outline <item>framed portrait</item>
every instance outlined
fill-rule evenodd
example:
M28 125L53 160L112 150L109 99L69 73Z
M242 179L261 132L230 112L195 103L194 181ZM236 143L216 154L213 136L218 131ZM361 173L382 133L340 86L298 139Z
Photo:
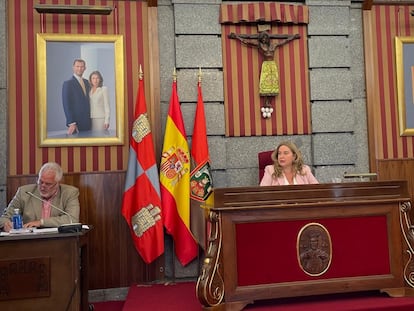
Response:
M395 41L396 53L396 65L397 87L397 96L399 119L400 136L414 136L414 37L396 37Z
M37 103L39 143L40 147L59 146L83 146L106 145L119 145L124 143L124 66L123 35L94 35L50 34L42 33L37 35L37 73ZM72 134L69 129L71 126L76 129ZM84 78L79 80L79 74Z

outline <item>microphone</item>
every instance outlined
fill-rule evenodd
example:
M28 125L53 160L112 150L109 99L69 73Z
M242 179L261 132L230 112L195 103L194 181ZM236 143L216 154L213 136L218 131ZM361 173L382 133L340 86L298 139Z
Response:
M30 195L32 197L37 199L44 203L49 203L50 206L64 214L68 216L70 220L70 224L64 224L59 226L58 228L58 232L61 233L73 233L80 232L82 229L82 224L80 223L74 223L71 215L62 209L45 200L40 197L36 196L36 195L29 191L25 192Z

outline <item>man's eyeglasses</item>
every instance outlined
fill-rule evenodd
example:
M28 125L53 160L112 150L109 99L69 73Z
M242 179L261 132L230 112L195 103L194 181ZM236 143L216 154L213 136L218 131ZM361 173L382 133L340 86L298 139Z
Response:
M43 181L39 179L38 178L37 183L39 186L43 186L47 188L51 188L54 187L57 183L58 182L52 183L48 183Z

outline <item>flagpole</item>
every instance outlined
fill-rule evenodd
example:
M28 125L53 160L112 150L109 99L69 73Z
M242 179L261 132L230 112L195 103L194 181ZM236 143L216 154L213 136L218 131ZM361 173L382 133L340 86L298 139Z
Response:
M202 75L201 66L200 68L199 66L198 80L198 81L201 85Z
M139 66L139 80L142 80L143 78L143 73L141 63Z
M176 258L175 243L176 243L173 238L172 243L172 254L171 258L172 264L172 280L174 284L175 282L175 277L176 271L175 266ZM177 79L176 67L174 65L173 72L173 84L176 83Z
M176 259L175 250L175 242L173 239L172 246L172 255L173 253L172 260L172 281L175 282L175 263ZM175 83L177 82L177 78L176 67L174 67L173 72L173 83Z

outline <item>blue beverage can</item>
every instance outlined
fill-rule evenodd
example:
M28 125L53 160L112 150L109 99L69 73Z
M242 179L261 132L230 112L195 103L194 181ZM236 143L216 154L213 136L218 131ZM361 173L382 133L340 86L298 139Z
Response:
M13 229L21 229L23 226L22 216L20 214L19 209L15 209L14 212L12 219L13 225Z

